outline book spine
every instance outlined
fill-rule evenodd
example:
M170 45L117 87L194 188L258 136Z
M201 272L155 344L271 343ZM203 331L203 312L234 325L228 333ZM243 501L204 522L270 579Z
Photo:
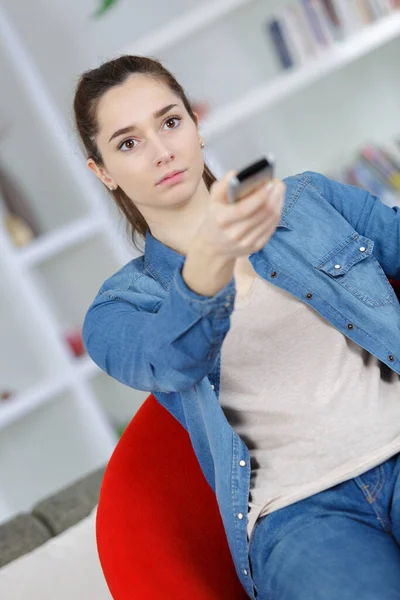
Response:
M400 145L393 139L389 139L381 146L386 155L389 160L395 165L396 169L400 171Z
M360 24L358 19L355 17L355 13L352 9L353 6L349 0L332 0L340 23L341 28L344 32L345 36L351 34L358 29Z
M376 176L371 170L368 164L363 159L359 159L354 164L352 168L354 177L359 181L359 185L377 197L385 204L392 206L398 204L398 199L394 193L386 186Z
M355 29L361 29L365 24L362 14L359 8L359 5L358 0L349 0L349 10Z
M386 158L383 152L381 152L379 148L372 145L369 145L362 149L360 154L362 159L366 161L375 171L380 178L389 186L398 192L400 189L400 175L391 161Z
M354 169L355 168L351 167L344 171L343 182L354 186L361 187L360 183L356 176L355 177Z
M335 37L332 31L332 24L326 10L324 3L320 0L311 0L311 3L315 12L317 15L324 37L325 37L327 46L331 46L335 41Z
M373 15L374 20L376 20L380 19L381 15L381 11L378 0L367 0L368 4Z
M393 172L393 168L389 161L388 161L379 153L378 149L371 145L368 145L361 149L360 153L362 157L374 167L382 177L389 180Z
M389 0L379 0L379 4L381 12L381 16L385 16L389 15L392 11L391 1Z
M334 6L332 0L321 0L326 12L329 17L331 21L336 27L340 27L340 21Z
M34 236L37 237L43 232L38 220L32 210L31 210L29 201L15 177L8 172L4 166L0 165L0 203L4 204L5 207L9 213L19 219L20 223L25 222Z
M320 23L319 18L315 10L311 0L301 0L304 11L309 23L310 27L313 31L315 38L320 46L326 46L328 42L325 36Z
M274 19L267 23L267 27L281 65L285 70L294 66L294 61L290 53L284 37L281 24L278 19Z
M293 5L289 6L289 10L291 11L295 25L301 36L302 37L304 50L306 53L307 57L312 58L319 54L321 49L316 39L315 38L313 30L301 5Z
M367 24L372 23L375 19L374 15L368 2L368 0L356 0L358 8L359 11L362 18L363 22Z
M379 147L375 147L371 150L373 150L375 154L376 160L381 166L381 170L385 172L387 179L394 189L398 192L400 191L400 170L394 161Z
M280 17L282 21L284 33L285 33L288 45L295 64L300 65L305 64L308 60L308 56L303 36L297 25L296 21L290 7L286 6L281 10Z
M320 0L322 6L326 15L329 28L334 41L340 41L344 38L344 33L341 28L339 19L334 6L331 0Z

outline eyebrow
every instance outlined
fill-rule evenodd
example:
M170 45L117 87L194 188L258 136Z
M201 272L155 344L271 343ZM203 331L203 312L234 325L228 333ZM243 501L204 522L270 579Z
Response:
M138 127L135 123L128 126L118 130L112 134L110 138L108 143L110 143L114 138L127 133L134 131ZM153 113L153 117L156 119L159 118L169 111L174 107L178 107L178 104L170 104L158 110Z

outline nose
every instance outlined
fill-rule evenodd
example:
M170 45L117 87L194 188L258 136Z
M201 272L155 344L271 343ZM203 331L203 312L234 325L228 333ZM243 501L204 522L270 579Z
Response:
M164 162L167 162L173 158L173 154L159 137L155 137L152 144L154 154L155 162L156 164L160 164Z

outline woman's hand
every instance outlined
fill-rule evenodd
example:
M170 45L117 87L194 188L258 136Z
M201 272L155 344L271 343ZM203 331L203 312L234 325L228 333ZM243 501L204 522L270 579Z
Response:
M221 256L229 258L236 258L240 256L245 256L258 251L265 245L272 236L280 221L285 198L286 186L284 182L278 179L273 179L268 185L263 184L232 205L228 201L227 191L229 179L238 171L230 170L219 180L214 182L210 189L211 201L204 219L198 231L197 235L212 251Z

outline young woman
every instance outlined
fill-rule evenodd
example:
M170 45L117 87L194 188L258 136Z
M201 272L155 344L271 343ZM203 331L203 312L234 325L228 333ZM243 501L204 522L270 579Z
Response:
M232 207L226 200L226 186L233 169L217 182L203 160L198 120L181 86L159 61L140 56L122 56L81 75L73 105L77 129L87 153L87 165L109 189L135 235L145 242L144 254L126 264L103 283L86 314L82 333L89 356L108 374L131 388L152 392L188 432L207 482L214 489L238 577L250 598L264 600L354 600L400 600L400 305L388 278L400 280L400 212L365 191L309 171L275 181L272 188L261 187Z

